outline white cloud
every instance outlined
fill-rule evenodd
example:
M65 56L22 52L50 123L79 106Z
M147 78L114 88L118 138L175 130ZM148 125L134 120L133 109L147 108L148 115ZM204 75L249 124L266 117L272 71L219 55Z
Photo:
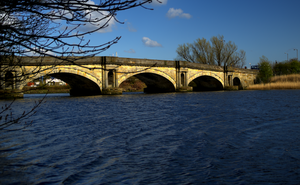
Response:
M187 13L182 13L184 12L180 9L178 9L170 8L168 12L167 13L167 17L171 19L172 18L178 17L183 18L190 19L192 16L191 15Z
M131 49L127 51L126 50L123 52L130 53L136 53L134 49Z
M163 46L156 41L154 41L147 37L143 37L142 40L145 45L149 47L161 47Z
M101 29L96 32L103 33L111 32L113 31L112 29L115 25L116 27L116 21L114 19L110 19L110 21L108 17L106 18L101 21L97 23L92 24L90 23L86 23L86 25L79 27L78 30L84 32L94 30L102 26L107 23L107 27ZM92 15L92 19L94 17L98 17L102 15Z
M131 32L136 32L137 31L132 25L130 22L127 22L127 29Z
M34 47L35 48L27 49L25 51L25 55L28 56L39 56L43 55L43 53L54 56L56 55L55 53L51 51L47 51L43 49L41 49Z
M108 12L103 11L102 14L101 14L97 12L91 12L88 18L95 19L104 19L96 23L88 23L84 26L79 28L80 31L89 31L95 29L96 29L107 23L107 27L104 28L97 31L97 32L101 33L112 32L112 27L116 25L116 22L114 18L110 19L110 13Z
M166 5L168 0L153 0L152 3L152 5ZM158 3L158 1L159 1L159 2Z
M83 25L82 25L76 29L76 31L85 32L91 31L103 26L103 25L107 25L105 27L98 30L97 32L102 33L110 32L114 31L112 29L115 25L116 27L116 22L114 18L111 18L110 13L107 11L102 11L99 13L95 11L84 10L87 15L86 14L86 19L96 20L100 20L97 22L92 23L88 22ZM94 5L96 4L92 1L90 0L84 3L87 5ZM72 26L68 25L70 30L76 26ZM86 5L84 5L80 5L83 7ZM76 6L78 6L77 4ZM68 17L68 14L67 15Z

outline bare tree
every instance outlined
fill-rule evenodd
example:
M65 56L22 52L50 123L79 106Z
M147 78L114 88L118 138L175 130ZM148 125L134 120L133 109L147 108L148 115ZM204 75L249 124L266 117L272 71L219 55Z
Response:
M197 63L209 64L213 65L215 64L213 58L213 54L211 44L204 38L200 39L198 38L191 46L192 52Z
M145 7L146 4L152 3L152 0L100 0L97 4L90 0L6 0L0 2L0 87L10 86L10 79L21 81L25 81L28 77L41 72L41 70L46 70L41 67L45 57L52 57L76 65L76 60L86 57L92 57L108 49L120 40L121 36L116 37L107 42L102 43L98 45L90 45L90 40L85 40L85 36L103 30L108 29L111 21L122 23L116 18L117 12L128 10L137 7L149 8ZM17 117L13 117L10 113L11 108L11 104L4 106L0 112L0 129L5 128L13 123L17 123L33 114L35 109L42 103L38 102L32 110ZM22 67L23 57L33 57L36 62L36 70L27 71ZM12 77L11 71L17 71L15 76ZM77 42L73 43L76 38Z
M178 55L176 59L177 60L184 60L190 62L194 62L197 60L194 57L193 53L192 52L192 45L188 43L186 44L179 45L176 51Z
M243 68L245 65L246 56L246 52L243 50L238 51L240 52L235 52L231 57L230 64L228 64L234 67Z
M217 37L215 36L210 39L211 43L204 38L200 39L197 39L194 43L190 44L189 43L181 45L177 48L178 59L186 60L190 62L206 64L215 65L226 67L228 66L237 67L243 67L245 60L245 51L241 50L237 53L237 47L234 43L230 41L226 43L223 36L219 36Z
M243 50L239 50L241 51L237 52L237 47L234 43L230 41L226 43L224 39L224 36L220 36L220 35L217 37L215 36L211 38L212 48L213 48L214 58L217 64L217 65L225 67L229 66L236 67L243 67L243 66L245 62L245 51Z

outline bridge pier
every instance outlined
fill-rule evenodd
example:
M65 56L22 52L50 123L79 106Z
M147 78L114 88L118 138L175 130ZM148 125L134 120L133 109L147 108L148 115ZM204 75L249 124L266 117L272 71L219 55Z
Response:
M13 70L11 71L7 71L0 74L0 99L10 99L19 98L23 98L23 91L19 89L20 84L17 79L18 73L18 71Z
M224 66L224 87L227 86L233 86L233 77L234 69L233 71L232 67L228 66Z
M224 67L224 90L239 90L244 88L241 85L239 80L238 79L238 83L234 81L234 77L233 79L234 73L233 75L234 71L231 66L228 66Z
M102 90L101 94L104 95L118 95L122 94L123 90L122 88L118 88L118 76L117 67L116 65L108 66L105 65L104 69L102 72L103 82Z
M193 87L187 86L183 86L178 88L177 87L176 92L192 92L193 91Z
M115 65L107 66L106 65L103 67L102 74L103 85L102 88L104 89L112 87L114 88L118 87L119 83L118 85L118 72L116 68L119 67Z
M118 88L115 87L111 88L107 88L102 90L101 94L104 95L121 95L123 91L123 89L122 88Z
M176 77L176 83L177 89L176 87L176 92L189 92L193 91L193 87L189 87L188 84L188 79L187 74L188 76L188 70L186 69L181 69L179 65L180 64L177 64Z

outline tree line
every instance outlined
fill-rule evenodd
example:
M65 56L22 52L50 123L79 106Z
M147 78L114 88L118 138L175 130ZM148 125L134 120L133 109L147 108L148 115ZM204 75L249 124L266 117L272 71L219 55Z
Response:
M298 59L292 59L288 61L278 62L272 63L267 57L263 56L261 58L260 56L260 61L258 64L259 68L259 72L257 80L258 83L262 82L265 83L269 82L271 77L274 76L286 75L293 74L300 74L300 63Z

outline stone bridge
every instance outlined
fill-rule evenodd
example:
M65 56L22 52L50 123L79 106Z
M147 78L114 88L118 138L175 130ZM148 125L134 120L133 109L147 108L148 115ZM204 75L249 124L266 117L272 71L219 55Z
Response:
M32 74L28 79L19 81L15 80L9 85L2 85L2 89L17 89L21 90L26 84L34 79L47 75L63 80L71 86L70 95L88 95L111 94L118 94L122 93L119 87L121 83L133 75L144 82L147 86L143 92L152 93L170 92L181 91L205 91L222 90L228 86L235 86L240 89L244 89L251 84L253 84L257 74L256 70L233 68L230 67L226 69L220 66L216 66L179 61L156 60L112 57L101 57L96 56L83 59L76 60L76 65L65 61L47 57L40 63L34 58L25 58L22 62L22 70ZM13 78L17 78L18 74L21 70L14 70L9 73ZM6 79L7 74L1 74L2 79Z

